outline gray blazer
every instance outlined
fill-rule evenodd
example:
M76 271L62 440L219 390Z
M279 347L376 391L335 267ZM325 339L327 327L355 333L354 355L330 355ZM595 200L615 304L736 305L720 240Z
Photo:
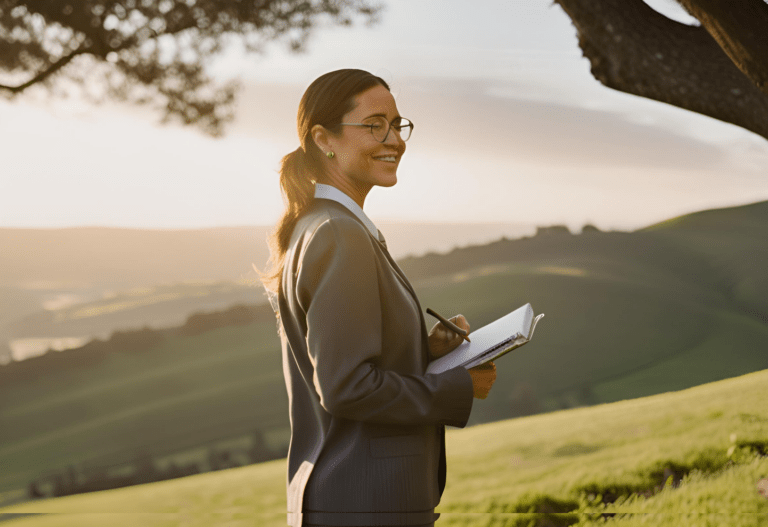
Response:
M289 400L291 430L287 484L288 525L302 527L302 522L329 525L406 525L430 523L438 516L433 512L444 490L446 473L444 425L465 427L472 407L473 391L470 374L461 366L440 374L425 374L428 358L427 330L421 308L412 287L384 246L351 211L336 201L316 198L294 229L286 257L277 304L280 316L283 368Z

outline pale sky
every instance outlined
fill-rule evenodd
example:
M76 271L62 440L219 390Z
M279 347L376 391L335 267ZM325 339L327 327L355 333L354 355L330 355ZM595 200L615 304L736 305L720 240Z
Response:
M299 99L306 86L319 75L337 68L358 67L383 76L391 85L401 114L412 119L416 127L398 171L398 185L389 189L372 189L364 210L374 219L450 222L497 221L543 225L565 223L577 230L588 221L604 229L633 229L689 211L768 199L768 142L740 128L673 107L609 90L593 79L577 45L575 31L566 15L549 0L467 2L456 0L384 0L387 7L376 27L318 29L303 56L290 54L280 45L269 45L266 55L243 57L233 49L214 66L217 76L243 80L237 120L223 139L212 139L191 128L158 125L159 113L120 105L92 107L73 100L44 100L35 92L11 102L0 100L0 144L4 153L0 186L0 227L55 227L87 225L163 228L274 224L282 209L277 170L280 158L298 146L295 121ZM686 21L670 0L654 0L652 6Z

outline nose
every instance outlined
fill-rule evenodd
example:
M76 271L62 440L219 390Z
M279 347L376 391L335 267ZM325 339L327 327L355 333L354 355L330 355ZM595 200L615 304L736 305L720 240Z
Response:
M389 131L385 140L383 144L386 144L396 146L397 149L400 150L405 148L405 143L402 139L399 131L397 131L394 127L390 127Z

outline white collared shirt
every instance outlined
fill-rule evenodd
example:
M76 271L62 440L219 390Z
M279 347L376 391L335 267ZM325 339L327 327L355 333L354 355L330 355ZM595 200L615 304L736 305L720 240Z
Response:
M333 200L338 202L347 208L360 219L370 232L376 239L381 239L379 235L379 231L375 225L365 213L361 207L350 197L340 190L333 186L319 183L316 183L314 197Z

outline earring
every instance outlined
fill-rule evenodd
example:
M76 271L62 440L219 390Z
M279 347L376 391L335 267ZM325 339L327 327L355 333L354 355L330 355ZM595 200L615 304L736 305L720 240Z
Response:
M335 154L334 153L333 151L328 151L330 152L326 152L328 153L326 154L329 159L333 158Z

